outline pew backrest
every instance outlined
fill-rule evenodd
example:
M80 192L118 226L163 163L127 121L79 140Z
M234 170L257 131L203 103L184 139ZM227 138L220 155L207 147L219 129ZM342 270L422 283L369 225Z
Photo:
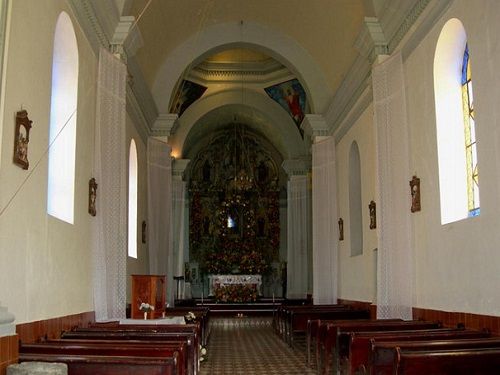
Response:
M470 375L474 374L489 375L498 375L500 367L500 348L459 349L455 350L431 351L413 351L396 348L394 368L394 374L415 375L427 374L440 375L446 375L450 374L457 375Z

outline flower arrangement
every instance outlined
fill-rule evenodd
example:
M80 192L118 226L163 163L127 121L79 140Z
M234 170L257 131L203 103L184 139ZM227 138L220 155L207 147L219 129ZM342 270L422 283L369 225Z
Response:
M185 323L188 324L192 323L196 321L196 315L192 312L191 311L189 312L184 317Z
M265 273L268 269L268 265L262 255L262 254L254 250L250 252L242 255L240 259L239 267L240 271L244 274L261 274Z
M239 243L234 243L230 244L226 244L220 249L208 252L205 257L204 270L207 274L225 274L234 273L234 269L239 271L236 273L247 274L265 274L269 269L269 264L264 257L262 253L250 248L244 244L239 245Z
M154 310L154 306L147 303L142 302L139 307L139 310L146 313Z
M217 302L235 302L237 303L254 302L257 300L257 290L255 285L243 284L232 284L215 288L214 292L214 296Z

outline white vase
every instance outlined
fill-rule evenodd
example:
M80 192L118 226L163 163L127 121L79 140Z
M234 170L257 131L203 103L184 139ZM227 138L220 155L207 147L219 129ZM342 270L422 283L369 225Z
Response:
M144 312L144 320L147 320L147 312Z

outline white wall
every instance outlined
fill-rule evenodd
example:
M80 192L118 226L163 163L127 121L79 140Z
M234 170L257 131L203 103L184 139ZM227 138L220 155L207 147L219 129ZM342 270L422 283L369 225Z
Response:
M500 56L499 42L500 26L498 19L500 12L500 2L488 0L456 0L405 61L405 71L412 156L411 169L421 180L422 211L412 215L414 227L416 278L416 307L452 311L460 311L490 315L500 315L500 302L497 289L500 284L499 219L497 212L499 204L498 184L500 176L499 127L500 80L499 76ZM440 212L433 71L434 54L439 34L446 21L455 16L463 22L467 33L471 57L476 113L480 183L481 213L479 217L444 225L440 225Z
M414 242L415 272L415 307L448 311L455 311L500 316L500 302L498 291L500 284L500 219L497 211L500 204L500 70L500 24L497 19L500 12L500 2L492 0L455 0L439 20L431 26L420 43L406 57L404 64L408 120L410 135L410 171L421 179L421 211L411 215ZM481 216L441 226L433 68L435 48L442 27L452 17L460 18L467 32L471 59L475 100L480 181ZM344 220L345 240L340 243L339 298L375 302L376 258L372 250L377 246L376 232L368 229L368 202L376 197L375 146L373 127L373 108L369 106L337 145L339 214ZM348 193L348 152L353 139L358 142L361 155L364 242L363 256L350 257Z
M78 102L75 197L75 216L74 225L67 224L46 214L47 188L47 150L48 146L53 39L57 17L62 10L73 16L65 1L55 0L48 2L17 0L12 2L11 27L6 60L5 111L3 116L2 151L0 170L0 209L4 210L0 217L0 299L16 317L16 324L24 322L93 310L91 287L90 226L92 218L87 212L88 198L88 182L93 174L93 144L95 117L95 94L96 58L76 23L74 25L79 51L80 64ZM15 115L21 108L26 109L33 124L30 135L28 158L30 162L29 170L25 171L12 163Z
M7 207L0 217L0 300L16 317L16 324L84 312L93 311L91 245L91 222L95 219L88 214L88 181L93 176L94 154L96 78L97 74L97 59L72 14L71 9L64 0L39 1L15 0L12 4L10 39L7 53L5 111L1 136L0 193L0 211ZM79 50L79 83L77 129L75 215L74 225L67 224L46 214L47 178L47 154L49 127L53 39L57 17L63 9L72 17ZM147 245L141 243L141 222L147 217L146 148L131 119L127 116L127 150L131 137L135 138L138 154L139 175L138 208L138 259L127 259L127 274L149 273ZM30 168L26 172L12 163L15 113L22 108L26 109L33 125L30 135L29 154ZM130 297L130 281L128 276L127 289Z
M371 200L376 200L375 180L376 174L376 152L374 139L373 108L371 104L361 115L355 123L339 142L337 146L337 172L338 181L337 185L339 201L339 215L344 221L344 241L339 241L339 298L342 299L372 302L375 295L375 279L376 275L374 266L375 258L374 250L377 246L376 230L369 230L369 211L368 206ZM351 256L351 250L349 198L349 152L353 141L358 143L361 164L362 206L363 255Z

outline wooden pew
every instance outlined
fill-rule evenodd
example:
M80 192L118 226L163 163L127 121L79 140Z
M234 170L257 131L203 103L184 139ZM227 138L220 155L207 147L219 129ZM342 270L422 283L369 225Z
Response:
M462 349L437 351L413 351L396 348L396 353L394 367L394 374L415 375L427 374L438 375L447 375L451 374L456 375L498 375L500 367L500 348L490 348Z
M186 353L187 345L185 341L180 341L169 343L157 343L157 345L142 343L130 345L126 342L115 343L103 342L99 343L86 341L82 341L78 343L61 340L55 341L54 340L41 343L20 345L19 352L22 355L33 355L37 354L42 355L85 356L125 357L135 357L172 358L176 358L177 364L176 373L179 375L185 375L187 372L187 360Z
M308 321L317 319L332 320L343 320L368 319L371 313L367 310L356 310L351 308L341 307L335 307L333 308L319 308L308 310L291 310L287 318L286 329L287 341L293 348L294 338L296 334L306 334Z
M316 368L320 368L319 359L319 349L318 347L320 343L318 339L321 330L323 337L326 324L331 323L352 322L352 320L336 320L338 321L328 320L314 319L308 321L307 326L306 342L307 358L307 365L312 368L311 353L315 347L316 348L314 352L316 361ZM356 322L380 322L375 324L381 324L384 322L401 322L403 319L386 319L382 320L364 319L357 319Z
M126 357L87 355L89 356L79 355L38 354L19 354L19 362L31 361L44 362L59 362L66 363L68 367L68 373L72 375L178 375L177 370L177 359L175 356L166 358L148 357L138 357L130 356Z
M325 329L325 335L319 347L320 352L319 355L324 358L324 373L330 373L332 354L333 356L334 369L339 367L339 353L348 351L349 345L349 336L351 332L371 331L379 331L383 330L390 331L406 330L435 329L441 328L441 324L437 322L419 321L410 321L379 323L377 321L364 323L353 321L352 322L336 323L327 323Z
M372 343L378 341L416 341L439 340L448 340L472 338L486 338L490 336L490 333L485 331L467 330L462 328L454 329L418 330L400 331L351 332L349 336L349 348L347 352L339 353L339 363L343 373L353 374L358 371L366 373L369 365Z
M383 341L371 339L371 345L370 356L368 366L369 373L373 375L391 375L393 372L393 367L395 360L397 347L404 350L415 351L438 351L458 349L487 348L500 347L500 337L491 337L489 338L467 339L439 340L423 341Z
M130 340L152 342L158 341L163 342L168 341L185 340L188 346L187 353L188 361L191 365L188 369L188 374L198 375L200 365L199 358L199 343L196 331L176 332L151 332L143 330L134 331L132 330L117 330L113 331L111 328L106 330L99 330L91 329L86 332L84 327L79 329L62 333L61 339L96 340L120 340L118 341Z
M321 309L342 308L349 308L345 305L337 304L331 304L329 305L282 305L277 309L275 317L276 321L275 325L277 333L281 335L286 342L287 340L287 322L290 318L290 311L296 311L303 310L308 311Z

